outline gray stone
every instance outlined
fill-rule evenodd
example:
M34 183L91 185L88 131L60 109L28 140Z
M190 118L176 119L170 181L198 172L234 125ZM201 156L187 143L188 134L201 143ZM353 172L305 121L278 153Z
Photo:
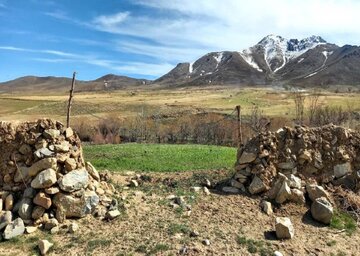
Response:
M223 186L225 187L222 187L222 191L226 193L232 194L236 194L240 193L240 190L236 188L227 186Z
M334 175L336 178L340 178L346 175L351 173L352 172L351 165L348 161L347 163L341 164L334 166Z
M311 206L311 211L312 217L316 220L325 224L329 224L332 218L333 214L333 208L330 202L324 197L321 197L314 200Z
M306 200L304 194L301 190L297 189L291 189L291 195L289 199L289 200L298 204L305 204L306 202Z
M52 169L56 170L57 168L57 162L56 158L44 158L34 163L29 169L29 176L33 176L37 175L40 171L51 168Z
M231 179L230 184L231 186L239 189L242 191L245 191L245 186L241 183L234 179Z
M97 181L100 181L100 176L98 172L94 166L89 162L86 162L86 169L88 172L92 177L93 178Z
M268 215L269 215L269 216L273 214L272 204L270 202L266 201L262 201L261 206L262 210Z
M39 206L35 206L32 212L32 213L31 217L35 220L40 219L44 214L46 210L44 207Z
M10 211L5 211L0 213L0 230L1 230L6 227L6 226L12 222L12 212Z
M210 240L208 239L204 239L203 242L204 245L209 246L210 244Z
M119 214L121 214L119 210L111 210L113 211L108 211L106 214L105 218L110 220L114 219L119 216L121 215Z
M296 175L291 174L289 177L289 179L288 184L290 188L302 189L301 188L301 180L300 178L295 176Z
M41 159L45 157L50 157L55 155L55 152L49 150L48 148L44 147L42 148L40 148L34 152L35 156L40 159Z
M49 219L45 224L45 230L50 230L55 227L59 226L59 223L57 219L53 218Z
M291 195L291 190L286 181L283 181L278 193L275 199L276 202L280 204L284 203L286 200L290 199Z
M93 191L87 191L84 193L85 203L85 214L91 214L99 203L99 196Z
M286 161L288 162L284 162L278 163L277 167L281 169L288 170L290 170L296 167L296 166L295 162L291 161Z
M311 200L312 201L316 200L317 198L324 197L329 201L330 201L330 198L328 194L322 186L320 186L313 184L307 184L306 187L306 189L308 193L309 197Z
M40 251L41 255L46 255L47 253L53 245L53 243L51 243L47 240L39 240L38 245L38 247Z
M72 233L76 233L79 228L78 224L74 222L70 224L69 228L69 232Z
M33 207L32 199L28 198L23 198L20 202L18 213L20 217L24 220L30 220L31 218Z
M61 223L65 220L65 218L71 217L75 217L80 218L85 216L87 211L87 207L85 197L76 198L71 195L66 195L62 193L58 193L54 196L53 201L54 206L55 204L56 210L56 216L57 220Z
M65 175L58 181L60 189L67 192L72 192L86 187L88 183L88 172L84 169L80 169L72 171Z
M52 139L58 138L60 135L60 131L56 129L48 129L44 131L43 134L45 138Z
M25 226L23 221L21 218L17 218L11 223L7 225L4 231L4 233L3 235L5 240L8 240L17 236L22 235L25 231Z
M20 166L22 167L19 167L17 171L15 173L14 178L14 182L18 183L21 182L26 182L29 178L29 168L25 166Z
M294 234L294 228L292 224L290 219L286 217L277 217L275 223L276 235L278 239L289 239L293 238Z
M31 187L35 189L48 188L52 186L52 185L56 183L57 179L56 175L56 171L52 169L47 169L43 171L42 171L39 173L37 175L32 181L31 183Z
M256 154L254 153L244 151L241 156L239 160L239 164L251 163L251 162L255 161L256 157Z
M23 194L23 198L30 198L30 199L34 198L37 193L35 189L31 187L27 187L29 188L26 188Z
M259 177L255 176L254 177L248 189L251 194L257 194L265 191L266 189L266 187L262 180Z

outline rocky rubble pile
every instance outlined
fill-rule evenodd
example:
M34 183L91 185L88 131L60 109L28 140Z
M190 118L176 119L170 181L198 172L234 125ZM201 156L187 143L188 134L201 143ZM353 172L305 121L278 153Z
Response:
M84 161L80 139L72 129L64 127L61 123L46 119L35 122L28 122L17 125L9 123L0 123L0 229L4 239L10 239L27 231L29 233L41 227L56 233L59 223L64 222L66 218L81 218L88 214L93 214L103 218L107 217L112 218L118 214L116 201L112 199L112 195L115 191L114 187L106 182L109 177L107 173L99 173L90 163Z
M342 186L356 191L360 177L360 133L334 125L329 125L324 127L308 128L299 125L294 128L284 127L275 132L269 132L261 133L252 139L245 145L239 149L234 175L229 182L229 186L223 188L224 191L238 192L240 191L263 195L279 204L289 201L302 204L306 202L306 195L312 201L311 212L315 219L324 223L329 223L333 212L330 194L322 187L327 185ZM269 207L265 206L268 211Z

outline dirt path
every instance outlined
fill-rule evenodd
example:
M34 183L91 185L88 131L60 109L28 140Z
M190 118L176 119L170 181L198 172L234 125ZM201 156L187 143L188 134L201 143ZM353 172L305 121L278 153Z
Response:
M109 222L101 221L90 216L78 221L80 229L76 234L69 234L66 227L62 227L57 235L52 235L39 231L33 234L24 236L17 240L0 243L0 255L33 255L37 253L35 246L38 239L51 239L55 244L54 248L49 255L179 255L180 250L186 248L186 255L273 255L274 250L278 250L285 255L357 255L360 250L360 238L358 230L351 236L317 224L307 213L307 207L287 204L275 210L274 216L268 216L261 211L259 205L259 198L253 198L242 195L228 195L213 193L206 195L202 192L191 192L190 186L201 183L203 175L208 176L210 180L219 180L229 174L219 171L193 175L191 172L171 174L151 174L147 179L152 181L143 183L137 188L124 189L129 177L117 175L113 175L113 182L120 191L118 196L124 212L121 217ZM289 216L295 227L295 237L291 240L281 241L275 240L274 229L274 222L275 216ZM186 204L191 204L191 213L184 207L173 208L166 197L173 194L183 195ZM204 239L209 239L210 245L203 245Z

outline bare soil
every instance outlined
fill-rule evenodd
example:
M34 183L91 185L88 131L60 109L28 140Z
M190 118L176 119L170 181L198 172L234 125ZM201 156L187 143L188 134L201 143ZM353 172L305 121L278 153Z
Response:
M207 176L212 182L218 181L231 175L226 171L208 171L206 172L194 172L163 174L155 173L145 176L139 187L130 189L126 187L131 176L114 174L111 180L118 190L117 195L122 213L121 217L111 221L102 221L91 216L78 220L80 230L74 234L68 234L66 226L71 220L62 225L58 234L52 235L40 230L33 234L25 235L18 239L0 243L0 255L31 255L38 254L36 247L38 239L48 239L56 243L48 255L180 255L181 248L186 247L188 252L183 255L272 255L276 249L286 255L359 255L360 247L360 238L358 230L350 236L344 232L321 225L314 221L308 213L308 207L289 203L275 209L274 216L268 216L260 210L260 197L250 197L246 195L228 195L212 190L211 195L205 195L202 191L197 193L191 191L191 186L200 185ZM292 240L277 241L274 231L275 216L283 216L290 217L295 229L295 236ZM191 205L191 213L184 208L170 206L171 201L165 197L172 195L183 195L186 203ZM192 231L197 231L200 235L196 237L190 236ZM209 239L210 245L203 245L203 239Z

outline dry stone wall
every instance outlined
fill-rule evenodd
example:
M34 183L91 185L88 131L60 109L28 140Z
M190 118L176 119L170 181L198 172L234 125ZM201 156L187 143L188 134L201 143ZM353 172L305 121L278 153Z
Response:
M46 119L42 119L35 122L28 122L17 124L0 122L0 230L6 240L25 232L26 225L34 227L41 226L49 230L56 228L59 222L63 222L68 218L80 218L88 214L94 214L101 217L110 216L116 216L120 213L113 207L118 205L111 197L115 190L113 186L106 182L107 175L99 174L95 168L88 162L84 161L80 138L71 128L66 128L62 123Z

